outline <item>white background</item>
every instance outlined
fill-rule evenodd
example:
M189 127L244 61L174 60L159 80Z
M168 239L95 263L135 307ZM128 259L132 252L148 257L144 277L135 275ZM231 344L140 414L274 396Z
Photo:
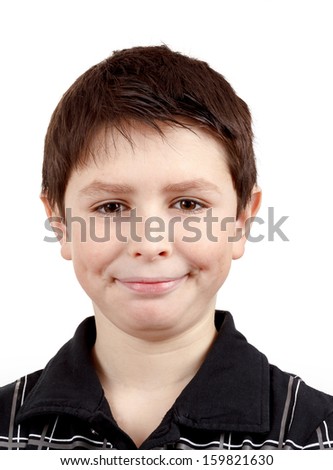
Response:
M81 73L116 50L133 46L165 43L174 49L206 61L228 79L241 97L248 103L253 114L260 185L263 190L263 204L259 214L265 220L268 207L274 207L277 219L284 215L290 216L283 228L290 241L267 241L267 223L261 230L254 226L253 235L266 234L266 239L260 243L249 243L244 258L234 262L229 278L219 294L218 307L230 310L235 317L236 325L257 348L265 352L271 362L288 371L296 373L312 386L333 394L332 352L332 273L333 257L332 246L333 226L331 212L333 79L332 56L333 33L330 1L261 0L149 1L14 1L1 3L1 48L0 103L1 135L0 211L1 275L0 384L4 384L26 373L41 368L72 335L78 323L92 312L90 302L76 281L71 264L61 259L58 245L43 242L45 216L39 196L44 135L52 112L63 93Z

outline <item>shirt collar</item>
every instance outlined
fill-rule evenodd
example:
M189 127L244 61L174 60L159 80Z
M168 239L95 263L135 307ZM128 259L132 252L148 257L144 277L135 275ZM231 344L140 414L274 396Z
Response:
M17 416L17 422L39 415L52 414L67 414L91 421L96 416L101 414L107 416L110 421L110 413L108 405L104 397L104 393L94 368L91 355L91 350L96 340L96 330L94 317L89 317L82 322L77 329L73 338L65 344L49 362L41 374L40 378L27 397Z
M204 429L249 432L265 432L269 430L269 365L266 357L249 344L243 335L236 330L230 313L216 310L216 323L219 333L217 338L200 369L175 402L174 413L176 421L180 424L200 429ZM91 359L91 350L95 342L96 332L94 316L83 321L77 330L72 340L65 344L53 359L47 365L34 388L28 396L17 417L18 422L42 414L70 414L92 422L98 419L110 423L112 419L110 411Z
M197 375L191 381L175 403L175 409L180 423L191 427L229 431L250 432L267 432L270 426L269 419L270 368L266 357L255 348L249 344L244 336L236 330L232 316L229 312L216 311L216 324L219 334Z

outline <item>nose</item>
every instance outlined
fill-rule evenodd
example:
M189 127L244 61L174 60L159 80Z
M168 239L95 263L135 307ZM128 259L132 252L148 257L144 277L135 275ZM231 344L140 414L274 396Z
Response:
M128 237L127 249L130 256L136 258L142 258L152 262L155 259L165 258L171 255L173 247L173 242L168 239L168 235L164 221L161 225L161 220L157 220L156 218L149 218L138 224L136 233L131 233L131 237ZM157 222L159 226L156 226Z
M165 258L170 256L171 252L168 248L160 246L156 246L151 242L146 242L139 245L137 242L133 243L129 242L128 247L128 252L131 257L138 258L140 257L149 261L152 261L158 258Z

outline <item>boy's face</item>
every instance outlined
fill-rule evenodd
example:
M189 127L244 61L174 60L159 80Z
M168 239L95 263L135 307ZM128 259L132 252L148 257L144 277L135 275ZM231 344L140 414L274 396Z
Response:
M163 126L164 138L148 127L139 124L129 130L134 147L116 130L97 136L93 146L94 158L83 168L72 173L65 195L65 206L67 210L67 239L62 240L62 256L72 260L78 280L93 302L96 315L102 315L123 331L136 336L179 334L194 327L199 323L213 317L217 292L227 277L232 259L242 256L244 241L236 230L244 229L244 215L236 221L237 198L227 166L224 149L208 131L194 127L192 131L178 127ZM236 235L237 242L229 240Z

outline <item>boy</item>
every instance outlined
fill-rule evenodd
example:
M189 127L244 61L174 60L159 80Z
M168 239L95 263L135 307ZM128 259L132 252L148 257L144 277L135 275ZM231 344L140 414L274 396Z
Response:
M251 117L247 106L220 75L204 63L171 51L163 47L141 47L119 51L81 76L65 94L54 112L46 135L41 198L61 246L61 255L72 262L79 282L92 300L95 316L87 319L79 326L73 339L64 346L45 368L0 389L0 449L324 449L333 447L333 398L307 386L297 377L268 364L266 357L249 344L235 328L230 312L215 311L216 294L227 277L232 260L242 256L251 218L255 216L260 206L261 193L256 183L256 170L252 144Z

